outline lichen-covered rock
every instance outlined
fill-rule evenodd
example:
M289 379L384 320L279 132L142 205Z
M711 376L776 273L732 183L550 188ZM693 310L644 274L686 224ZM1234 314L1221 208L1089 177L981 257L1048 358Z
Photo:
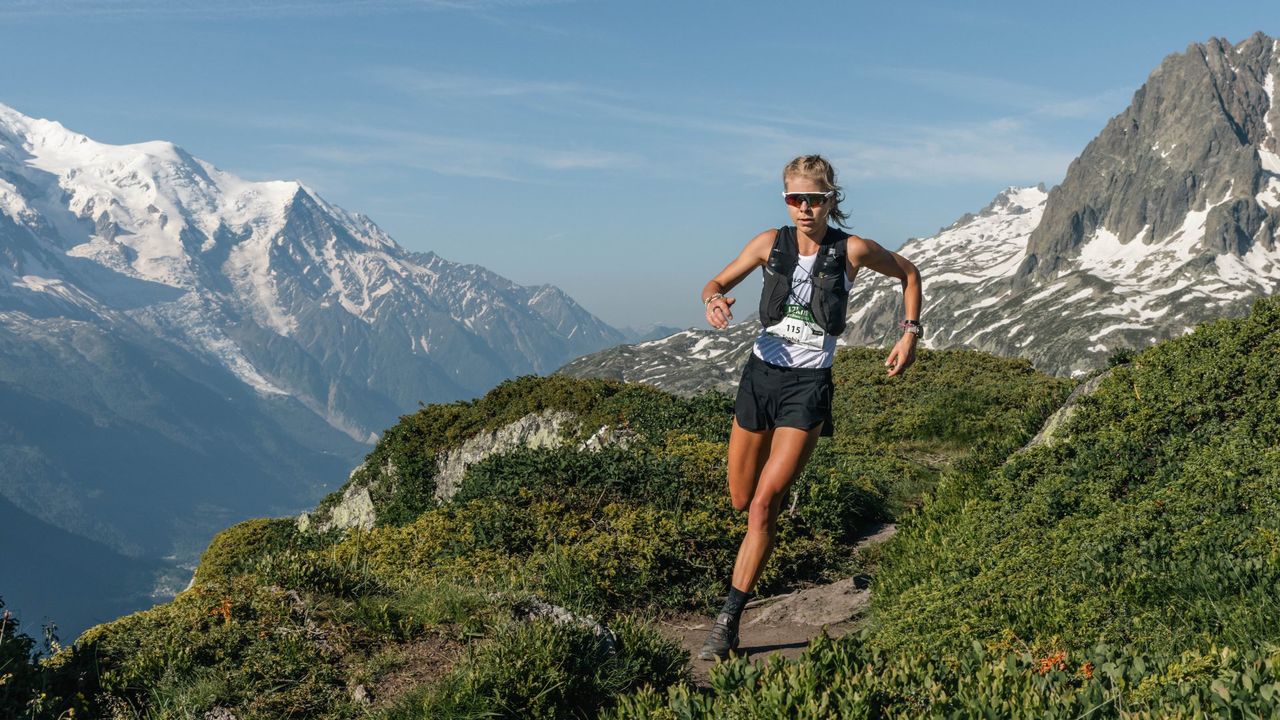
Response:
M628 447L637 434L628 428L620 428L608 425L603 425L586 440L580 444L579 449L593 452L598 451L606 447L615 447L624 448Z
M547 620L557 625L565 625L582 627L589 630L599 642L601 651L612 653L618 649L618 639L614 632L590 616L579 615L566 608L546 602L535 597L523 600L512 607L515 618L524 621Z
M565 443L565 430L578 419L576 414L567 411L548 410L527 415L495 430L481 432L464 441L460 446L440 452L436 461L434 497L440 501L448 501L456 492L468 467L495 454L523 448L555 448ZM338 503L297 516L296 526L301 532L356 528L371 529L378 521L378 510L373 499L381 488L393 487L397 481L397 467L389 461L381 467L372 480L354 481L361 466L354 469ZM605 425L579 446L584 450L598 450L606 446L629 443L635 434L624 428L615 428Z
M318 532L325 532L332 529L348 529L352 528L371 529L376 521L376 513L368 487L348 484L344 491L340 501L325 512L301 513L296 520L297 529L303 533L313 529Z
M1109 370L1094 377L1075 388L1061 407L1048 418L1036 436L1023 447L1024 451L1037 446L1050 444L1055 441L1066 423L1075 413L1078 402L1083 398L1094 393L1104 380L1113 370Z
M373 503L367 488L350 488L344 494L341 502L332 509L329 521L318 529L322 531L334 528L348 529L349 528L370 529L374 526L376 519L376 514Z
M450 499L456 492L468 467L494 454L520 448L547 448L556 447L563 443L562 430L577 417L571 412L549 410L539 413L533 413L496 430L479 433L466 441L460 447L442 453L437 462L436 485L435 496L442 501Z

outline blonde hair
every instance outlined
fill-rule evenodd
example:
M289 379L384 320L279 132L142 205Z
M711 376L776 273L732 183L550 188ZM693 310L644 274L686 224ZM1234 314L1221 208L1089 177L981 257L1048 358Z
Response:
M784 190L787 178L794 176L804 177L817 181L824 187L824 191L836 191L828 217L836 222L840 227L847 227L848 214L841 210L838 204L845 199L843 191L836 181L835 169L826 159L819 155L804 155L795 158L786 165L783 172Z

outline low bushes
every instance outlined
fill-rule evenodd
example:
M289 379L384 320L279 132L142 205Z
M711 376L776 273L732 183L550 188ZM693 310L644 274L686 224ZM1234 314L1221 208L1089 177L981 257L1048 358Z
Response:
M388 709L395 717L506 716L583 717L610 707L616 694L649 685L662 688L683 678L684 655L635 621L636 614L675 609L708 611L722 594L747 518L730 507L724 472L732 401L715 393L686 400L643 386L555 377L514 379L474 402L425 407L389 429L351 482L368 486L380 520L372 530L298 532L290 519L248 521L219 534L202 559L194 587L167 604L93 629L58 659L59 667L91 679L88 696L102 715L189 718L222 706L242 717L350 718L368 714L351 683L377 684L397 658L432 636L467 649L447 677L428 683ZM851 545L865 522L894 516L967 450L970 438L995 449L1021 440L1065 393L1071 383L1033 374L1025 363L971 353L924 353L908 378L884 379L881 350L843 350L835 366L837 438L822 442L787 502L775 552L759 588L767 594L860 572ZM478 433L547 409L573 413L564 447L498 453L470 467L450 503L434 500L434 458ZM581 628L511 622L511 605L531 595L600 619L619 633L621 651L607 654ZM578 444L606 425L626 442L589 452ZM930 409L935 386L948 400L944 409ZM993 449L973 463L984 468L996 461Z
M906 523L885 560L876 598L882 646L939 652L1010 632L1037 646L1058 640L1077 650L1101 643L1172 655L1211 642L1243 647L1262 641L1278 641L1275 592L1280 582L1280 446L1280 367L1273 360L1280 347L1280 299L1266 299L1247 318L1206 324L1191 334L1153 347L1112 371L1093 395L1082 400L1057 442L1017 454L996 470L956 478L940 487L938 501Z
M687 653L635 620L620 617L612 626L617 636L616 650L587 628L576 624L556 624L543 620L510 626L459 665L439 683L403 699L387 715L388 720L484 717L520 719L590 717L612 704L618 695L643 686L667 687L685 678Z
M972 453L941 474L937 490L901 521L899 533L884 549L876 575L872 622L863 637L816 642L802 661L758 667L746 662L727 663L714 673L712 693L646 690L620 701L615 716L645 718L886 717L1274 717L1280 714L1280 614L1280 404L1280 298L1266 298L1246 318L1216 322L1121 360L1048 444L1017 452L1039 411L1035 397L1026 415L989 416L978 424L1007 430L980 436ZM897 425L907 435L936 427L932 413L905 412Z
M944 656L885 653L862 638L850 637L834 641L823 636L796 662L773 661L764 665L738 659L712 669L710 693L702 694L682 685L663 692L650 687L622 699L608 717L656 720L748 720L767 717L821 720L828 718L935 718L978 717L1063 719L1123 717L1136 719L1219 717L1275 717L1280 711L1280 650L1273 648L1243 652L1212 646L1173 657L1147 655L1135 649L1098 646L1081 651L1052 650L1038 654L986 648L975 642L967 649Z

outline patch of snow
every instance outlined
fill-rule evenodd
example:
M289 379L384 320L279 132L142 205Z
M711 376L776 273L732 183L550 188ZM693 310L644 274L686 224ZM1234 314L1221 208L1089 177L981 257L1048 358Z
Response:
M1266 105L1267 109L1264 113L1264 121L1266 125L1268 137L1274 142L1280 142L1270 117L1274 111L1274 102L1275 76L1273 72L1268 72L1264 82L1264 89L1267 100ZM1263 170L1275 174L1280 174L1280 157L1274 152L1264 149L1261 142L1258 146L1259 159Z
M1065 286L1065 282L1061 281L1056 281L1045 288L1023 301L1022 304L1027 305L1043 299L1055 293L1060 290Z
M80 289L57 278L51 278L28 274L16 278L9 284L13 287L32 292L36 292L58 298L70 304L92 309L97 309L98 304L94 300L83 293Z
M703 331L695 329L691 329L682 331L666 337L639 343L634 347L654 347L667 344L676 340L676 338L686 338L691 337Z
M1071 303L1091 297L1094 291L1090 288L1085 288L1058 302L1064 304Z
M1031 209L1043 204L1046 201L1048 193L1036 186L1028 186L1026 187L1015 187L1009 188L1006 192L1012 204L1025 209Z
M989 307L1008 297L1004 295L992 295L969 306L961 314L965 314L974 310Z
M1276 177L1269 177L1265 186L1255 197L1259 205L1265 208L1271 208L1280 207L1280 178Z
M1076 263L1079 269L1109 282L1123 290L1134 292L1143 292L1167 278L1176 275L1176 271L1194 258L1203 239L1207 216L1212 209L1230 200L1232 188L1230 187L1218 203L1209 204L1202 210L1188 212L1181 227L1159 242L1146 242L1144 238L1150 236L1150 227L1146 226L1130 241L1122 242L1115 233L1100 226L1082 246Z
M988 333L1016 320L1016 317L1009 317L993 323L971 336L964 344L971 344L979 337L984 334Z
M1094 342L1107 335L1120 330L1131 329L1149 329L1148 325L1144 323L1138 323L1126 322L1112 325L1105 327L1101 330L1089 336L1089 340Z
M712 343L717 339L715 336L708 335L700 338L688 352L690 356L695 358L706 359L710 357L711 353L702 353L702 350Z

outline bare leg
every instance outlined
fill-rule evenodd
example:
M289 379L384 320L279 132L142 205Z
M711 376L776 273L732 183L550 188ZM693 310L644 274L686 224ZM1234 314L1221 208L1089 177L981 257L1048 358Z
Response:
M733 421L728 449L728 483L733 507L739 511L746 511L756 490L757 482L770 454L770 447L774 431L771 429L758 431L748 430L740 426L735 417Z
M732 578L733 587L748 593L754 589L771 551L776 532L776 522L787 488L803 469L819 437L821 429L820 425L806 431L798 428L780 427L774 430L767 457L749 502L748 528L737 555ZM735 494L734 505L738 507L738 498ZM731 449L730 456L731 468L733 455Z

